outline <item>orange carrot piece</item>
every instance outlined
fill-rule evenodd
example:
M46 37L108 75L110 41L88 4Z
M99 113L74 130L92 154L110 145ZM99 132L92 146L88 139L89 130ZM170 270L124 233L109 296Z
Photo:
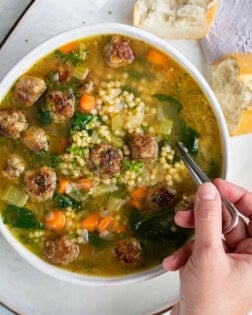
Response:
M114 219L113 217L104 217L100 218L97 229L101 233L106 231L113 225Z
M129 205L139 210L141 210L143 205L141 201L142 200L137 200L131 199L129 203Z
M147 61L150 63L162 66L167 64L168 60L168 57L161 53L153 49L151 49L148 53L147 57Z
M77 48L78 44L78 42L76 41L72 42L71 42L64 45L59 48L59 51L63 53L68 53L72 52Z
M71 183L71 180L70 179L65 177L60 177L62 178L59 178L58 188L57 189L59 193L66 193L68 187Z
M77 183L77 188L81 190L87 191L93 187L93 184L91 180L87 178L81 178L83 179L79 179Z
M148 192L146 187L138 187L134 188L131 192L130 197L131 195L131 199L140 201L146 198L147 194L147 192Z
M97 213L93 213L95 214L91 214L83 220L82 224L82 228L86 229L90 232L91 232L95 231L98 225L99 219L99 214Z
M80 107L81 111L85 112L89 112L93 109L95 108L96 102L95 97L92 95L87 94L83 94L80 99Z
M65 226L65 222L66 222L65 216L63 212L56 209L47 213L45 217L45 225L47 229L58 231L62 230Z
M115 229L116 233L118 233L118 234L126 231L126 226L124 225L118 224L120 225L117 225Z

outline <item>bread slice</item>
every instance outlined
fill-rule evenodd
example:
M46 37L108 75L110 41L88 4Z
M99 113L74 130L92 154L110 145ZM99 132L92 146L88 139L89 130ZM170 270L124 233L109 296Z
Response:
M252 132L252 108L248 108L252 105L252 54L238 53L233 53L235 54L226 55L211 66L212 76L212 85L225 117L230 135L237 135Z
M218 5L218 0L137 0L134 7L133 14L133 25L144 29L166 39L198 39L202 38L207 34L214 19Z

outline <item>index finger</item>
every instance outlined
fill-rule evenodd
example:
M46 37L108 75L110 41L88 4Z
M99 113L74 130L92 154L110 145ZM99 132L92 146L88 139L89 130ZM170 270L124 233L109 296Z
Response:
M213 182L219 190L224 198L233 203L242 214L251 219L252 219L252 193L241 187L221 179L215 179Z

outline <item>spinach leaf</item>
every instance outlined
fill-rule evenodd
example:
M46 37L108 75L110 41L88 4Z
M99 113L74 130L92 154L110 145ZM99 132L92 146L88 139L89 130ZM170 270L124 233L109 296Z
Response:
M174 233L171 228L173 224L174 220L173 221L174 215L174 208L169 209L155 214L142 214L137 210L132 210L130 216L129 221L131 229L137 237L151 241L160 241L169 239L174 237Z
M87 124L93 120L99 119L98 118L98 116L90 114L88 114L76 113L73 118L71 129L75 131L83 130Z
M218 169L216 161L212 158L211 158L209 163L208 176L211 180L215 178L216 178L216 177L218 173Z
M75 50L69 53L63 53L58 50L55 51L55 56L60 59L65 63L69 64L73 66L77 66L81 63L82 63L84 59L83 56L84 51L82 51L77 47ZM87 53L87 49L85 49L86 54Z
M81 202L78 201L65 194L61 194L57 193L54 196L54 200L55 200L59 209L64 209L68 207L70 207L78 211L82 210L82 207Z
M47 125L51 124L52 120L51 114L50 111L46 110L45 110L43 106L39 106L38 111L39 120L40 124L44 126Z
M95 248L95 249L100 250L104 249L109 246L111 242L107 240L100 238L98 233L96 232L92 232L90 233L89 234L89 244Z
M28 209L23 207L19 207L14 205L7 205L4 210L2 215L3 217L3 221L4 223L13 227L21 228L25 228L30 229L28 228L39 229L43 229L43 227L41 223L37 220L32 212Z
M179 123L179 138L180 140L185 146L192 155L196 155L198 153L199 137L199 133L194 129L187 125L186 124L185 122L181 120Z
M164 94L155 94L151 96L155 98L156 98L160 101L163 102L168 103L174 106L174 107L178 113L183 109L183 105L175 98L171 96Z

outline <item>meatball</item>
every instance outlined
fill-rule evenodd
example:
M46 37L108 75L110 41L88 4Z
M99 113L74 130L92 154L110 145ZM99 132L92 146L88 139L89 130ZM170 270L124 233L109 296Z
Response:
M90 160L92 164L92 166L95 170L98 175L106 175L111 177L115 173L119 171L120 170L122 157L119 151L115 148L109 145L105 144L100 144L98 145L97 145L91 150L90 155Z
M27 127L27 123L26 119L24 115L20 110L8 109L2 109L4 110L0 110L0 134L1 134L7 137L14 139L14 140L20 137L20 133L26 129Z
M51 199L56 188L56 176L55 172L50 169L46 167L42 167L37 171L26 171L25 174L24 179L25 189L31 198L39 202Z
M52 120L56 123L62 123L66 121L72 117L74 113L75 98L72 92L71 91L65 92L55 90L48 93L46 99L46 109L50 112Z
M16 154L12 154L8 159L6 164L2 172L3 176L4 176L9 179L15 179L17 178L24 172L25 168L25 164L24 159L20 156Z
M132 160L133 159L148 160L152 160L156 158L158 151L158 146L156 140L152 137L147 135L141 134L134 134L129 138L128 143L130 147Z
M22 143L32 151L38 151L43 150L47 151L48 149L48 140L45 132L42 128L33 126L31 127L30 127L22 134L22 138L21 139Z
M195 194L194 196L193 194L188 196L185 195L184 194L177 204L175 208L175 212L186 210L192 210L194 207Z
M161 184L149 189L148 194L146 200L146 208L149 210L157 210L171 206L174 202L176 197L176 190L172 188Z
M117 259L122 262L127 263L134 263L139 262L139 261L141 257L141 248L140 244L137 240L133 238L129 238L129 239L122 240L118 242L114 248L114 254Z
M75 260L78 257L79 253L79 246L71 241L66 235L61 235L60 236L56 236L56 237L45 241L44 248L44 252L47 259L56 264L68 264Z
M113 37L111 41L107 43L104 49L105 53L105 60L108 65L115 68L118 67L133 63L134 58L134 54L132 49L129 45L129 41L121 38L119 37Z
M26 107L31 107L39 98L45 90L46 88L46 84L44 80L40 78L31 76L25 76L18 80L16 84L15 89L15 96L18 102L25 106Z

